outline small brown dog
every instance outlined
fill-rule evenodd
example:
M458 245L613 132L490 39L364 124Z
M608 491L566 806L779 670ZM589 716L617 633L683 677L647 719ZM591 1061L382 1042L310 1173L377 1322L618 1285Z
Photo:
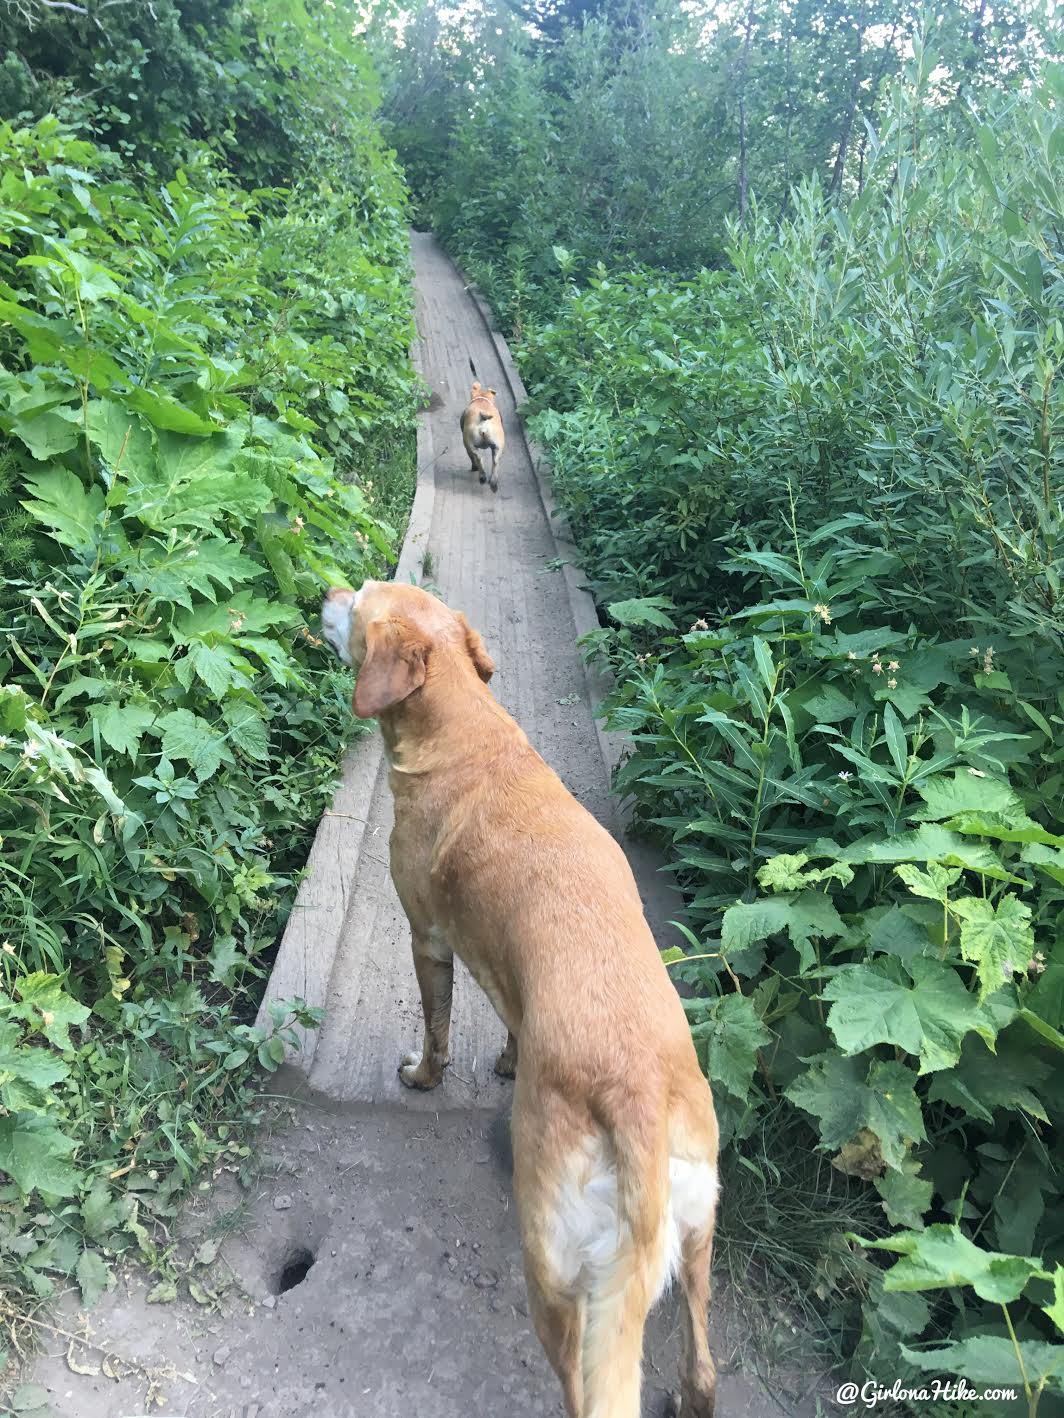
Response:
M570 1418L637 1418L640 1413L642 1336L648 1310L678 1272L685 1296L682 1418L711 1418L716 1376L706 1332L717 1187L718 1134L711 1092L700 1070L685 1016L656 948L628 862L613 838L570 794L487 687L494 668L480 637L461 615L416 586L369 581L358 591L333 589L321 612L325 637L357 675L352 706L360 717L378 716L389 759L396 817L390 845L392 878L409 920L425 1022L424 1049L403 1059L400 1076L410 1088L435 1089L448 1062L453 953L460 955L510 1031L496 1071L516 1077L512 1116L514 1182L530 1307L537 1333L562 1384Z
M505 445L505 434L501 417L495 404L496 390L484 389L478 381L472 383L470 402L462 413L460 421L464 446L471 461L472 470L478 472L481 485L487 480L493 492L498 492L499 465ZM485 453L491 449L492 465L490 479L486 467Z

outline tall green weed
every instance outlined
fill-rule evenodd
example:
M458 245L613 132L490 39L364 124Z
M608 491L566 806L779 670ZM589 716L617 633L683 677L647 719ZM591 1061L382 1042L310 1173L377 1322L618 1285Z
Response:
M868 143L864 192L840 209L811 181L797 188L786 221L759 208L729 235L729 267L684 280L645 270L571 280L567 251L553 253L566 288L554 311L525 325L519 354L560 494L602 606L604 628L590 639L616 670L607 721L633 743L616 781L647 829L668 843L688 904L689 948L670 953L670 968L694 990L685 1006L735 1154L767 1175L763 1123L786 1099L811 1126L810 1144L878 1194L881 1222L839 1242L852 1256L887 1249L893 1262L871 1275L826 1253L817 1291L839 1316L856 1291L860 1315L845 1318L858 1365L875 1377L933 1372L1026 1390L1030 1410L1048 1411L1064 1385L1061 1100L1064 1096L1064 625L1060 600L1064 514L1064 363L1060 79L934 132L925 91L931 58L918 51L912 83L898 89L883 128Z
M248 191L222 172L209 149L194 149L162 185L127 169L119 158L48 117L30 128L0 127L0 520L4 574L0 598L0 1172L0 1277L7 1288L46 1296L59 1276L75 1276L88 1303L110 1282L103 1252L140 1251L168 1276L174 1268L154 1231L205 1160L247 1165L239 1125L253 1109L253 1069L277 1067L292 1020L311 1020L301 1000L278 1008L271 1032L253 1028L254 1005L351 723L342 687L308 626L324 585L386 571L406 514L416 383L407 358L412 329L402 193L390 159L370 144L362 200L329 171L301 189Z

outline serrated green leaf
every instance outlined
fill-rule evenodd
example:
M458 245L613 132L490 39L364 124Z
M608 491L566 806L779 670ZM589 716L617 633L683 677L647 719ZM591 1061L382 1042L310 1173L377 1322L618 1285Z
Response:
M1061 1375L1064 1371L1064 1345L1054 1345L1026 1339L1018 1342L1024 1365L1022 1371L1011 1337L984 1335L946 1343L932 1349L916 1350L903 1344L900 1351L906 1361L919 1370L959 1375L970 1383L995 1387L1014 1386L1021 1395L1025 1380L1037 1383L1046 1375L1051 1375L1047 1386L1058 1391L1062 1389Z
M81 1174L64 1160L76 1150L78 1144L39 1114L21 1112L0 1117L0 1170L9 1174L25 1194L36 1190L60 1196L71 1196L77 1193Z
M1024 821L1026 817L1021 799L1008 784L985 774L976 775L965 769L956 769L952 775L941 775L917 781L916 788L925 805L914 814L914 819L928 821L942 821L968 812L998 814L1004 820Z
M223 762L232 762L232 757L225 745L224 738L208 721L186 709L172 711L159 719L156 726L162 737L162 752L167 758L187 761L199 782L204 782L215 774Z
M266 761L269 755L269 741L267 725L262 717L251 704L239 699L228 701L223 708L223 716L228 728L228 740L241 752L258 761Z
M920 1176L919 1164L908 1159L901 1170L890 1170L874 1180L874 1184L882 1200L884 1211L890 1224L894 1226L902 1226L918 1230L923 1228L925 1215L931 1206L934 1190L933 1182Z
M844 934L845 926L829 897L815 890L808 890L795 894L783 894L750 903L737 903L725 912L721 926L721 946L724 953L741 949L763 940L778 932L787 931L799 955L801 971L809 970L815 963L816 957L811 943L813 939L832 939Z
M950 888L960 880L962 873L960 868L948 868L932 861L925 871L912 864L900 864L895 869L896 873L914 895L945 904L948 900Z
M1058 1264L1053 1273L1053 1299L1050 1305L1044 1307L1044 1312L1053 1322L1059 1331L1064 1335L1064 1265Z
M773 1036L756 1013L752 1000L744 995L733 993L714 1000L707 1011L707 1017L692 1028L697 1046L705 1059L708 1076L740 1100L746 1101L756 1064L758 1050L770 1044Z
M87 1309L95 1305L101 1295L107 1291L113 1282L111 1272L97 1253L92 1251L83 1251L77 1263L76 1276L81 1293L83 1307Z
M668 597L654 596L653 597L633 598L611 603L606 607L610 615L619 625L630 627L634 626L651 625L665 629L674 629L674 622L665 612L675 609L672 602Z
M153 445L151 432L138 416L112 399L100 399L89 402L87 423L90 441L98 450L107 467L127 478L146 476L154 461Z
M120 705L112 702L95 706L90 710L89 717L98 726L101 736L109 746L119 752L128 754L131 759L136 759L142 737L155 719L156 711L145 704L132 704Z
M57 976L44 972L34 972L21 977L17 982L16 987L20 1002L16 1012L21 1017L28 1020L54 1047L64 1050L72 1048L68 1029L84 1024L91 1011L64 991L61 980Z
M987 1124L992 1124L994 1110L1004 1108L1021 1110L1044 1122L1049 1121L1042 1103L1032 1088L1045 1080L1050 1070L1029 1048L1001 1047L995 1055L980 1039L968 1037L965 1041L960 1060L952 1069L937 1073L931 1083L928 1094L929 1101L945 1101Z
M21 504L55 541L74 550L83 551L95 546L99 524L105 508L103 492L97 487L86 488L74 473L64 468L52 468L41 472L29 474L25 480L32 497Z
M23 443L34 458L39 461L48 460L76 446L80 435L80 411L73 408L52 408L27 416L16 416L11 421L11 430Z
M926 1138L921 1108L915 1093L916 1074L901 1063L877 1061L867 1068L866 1061L829 1052L804 1061L811 1066L785 1090L785 1097L818 1120L822 1149L836 1153L866 1128L878 1138L884 1159L891 1168L902 1169L911 1145Z
M986 1251L979 1248L955 1225L935 1223L921 1232L904 1232L869 1243L871 1248L897 1252L903 1257L885 1273L884 1286L888 1291L912 1291L969 1286L985 1301L1006 1305L1019 1298L1031 1278L1042 1270L1041 1260Z
M915 957L906 964L913 983L908 985L895 980L879 962L843 966L824 989L824 998L833 1001L827 1023L844 1054L856 1055L878 1044L891 1044L920 1059L921 1075L956 1064L965 1035L974 1031L992 1045L998 1029L992 1013L970 994L955 969L930 957Z
M980 998L984 999L1012 979L1016 973L1024 973L1035 949L1031 908L1010 893L996 904L985 898L964 898L953 903L951 909L960 919L960 948L964 959L975 965L980 987Z

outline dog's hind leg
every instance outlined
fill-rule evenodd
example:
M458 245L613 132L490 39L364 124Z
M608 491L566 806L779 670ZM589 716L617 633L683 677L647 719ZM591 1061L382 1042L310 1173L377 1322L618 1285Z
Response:
M501 458L501 450L493 444L491 448L492 458L492 468L489 485L493 493L497 493L499 484L499 466Z
M584 1412L581 1360L584 1326L584 1299L559 1294L526 1250L525 1269L530 1312L534 1327L550 1363L560 1381L569 1418L583 1418Z
M413 958L421 996L425 1023L423 1054L411 1053L404 1058L399 1070L401 1080L407 1087L428 1090L435 1088L442 1079L444 1069L450 1061L449 1036L453 981L453 953L441 936L431 930L424 934L412 934Z
M558 1256L560 1159L578 1145L579 1133L565 1107L525 1071L517 1074L511 1120L514 1166L513 1186L520 1227L530 1313L537 1335L562 1386L568 1418L585 1418L582 1361L585 1333L586 1300L582 1295L565 1286L558 1270Z
M494 1071L498 1076L513 1079L516 1075L518 1052L518 1041L512 1032L508 1032L506 1044L503 1050L498 1057L494 1066Z
M713 1239L712 1221L707 1231L690 1235L683 1244L680 1276L683 1293L682 1312L683 1350L680 1403L678 1411L682 1418L713 1418L715 1406L716 1372L709 1345L707 1331L707 1318L710 1299L710 1267Z

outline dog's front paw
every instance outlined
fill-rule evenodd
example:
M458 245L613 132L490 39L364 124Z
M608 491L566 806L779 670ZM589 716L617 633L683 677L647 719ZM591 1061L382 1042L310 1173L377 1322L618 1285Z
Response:
M410 1053L405 1056L398 1070L401 1081L406 1087L417 1090L428 1091L434 1089L442 1081L443 1064L433 1065L432 1061L416 1053Z
M489 486L493 493L497 493L498 489L498 481L496 477L492 477L489 482Z

